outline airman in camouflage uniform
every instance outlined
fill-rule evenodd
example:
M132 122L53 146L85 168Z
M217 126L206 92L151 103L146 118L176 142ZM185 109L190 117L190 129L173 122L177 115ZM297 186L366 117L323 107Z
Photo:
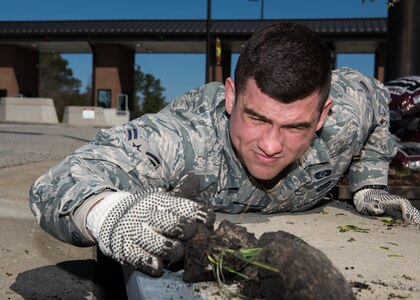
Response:
M268 213L305 210L313 206L327 194L348 169L351 188L353 192L365 185L387 185L388 163L395 153L395 143L388 131L389 122L388 109L389 93L380 83L353 70L344 68L334 71L330 95L333 99L334 105L322 128L305 154L289 168L288 175L281 184L268 191L263 188L248 174L237 159L229 141L228 124L224 103L224 85L217 83L211 83L180 96L159 113L145 116L109 130L101 130L91 142L80 148L36 181L31 190L31 206L44 227L62 239L67 239L75 229L64 216L69 216L86 198L107 190L121 190L133 193L153 187L161 187L169 191L177 188L182 178L189 173L195 173L200 179L200 191L197 197L204 197L214 209L226 212L260 211Z
M194 198L217 211L236 213L249 211L266 213L302 211L310 208L320 201L336 184L343 175L347 172L351 189L354 193L365 186L387 186L388 163L396 153L395 142L389 132L388 91L377 81L349 68L333 70L330 93L333 104L321 129L316 132L309 147L304 154L287 167L285 176L274 186L267 188L251 175L243 165L232 145L229 133L229 118L225 105L225 86L220 83L211 83L181 95L159 113L145 115L126 124L107 130L100 130L92 141L77 150L35 182L30 191L31 208L43 228L58 239L77 245L95 245L95 240L86 231L84 218L90 206L86 204L117 191L122 191L134 194L147 190L159 188L168 193L174 194L180 190L189 174L194 174L199 183L193 193Z

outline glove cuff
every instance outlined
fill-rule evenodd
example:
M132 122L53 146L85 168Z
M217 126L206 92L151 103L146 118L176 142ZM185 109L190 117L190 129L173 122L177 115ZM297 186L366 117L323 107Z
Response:
M98 240L100 230L103 223L106 217L109 213L119 202L125 198L129 197L131 194L127 192L114 192L103 199L93 206L87 216L86 223L86 227L91 233L95 240Z
M89 239L92 244L95 244L96 240L93 237L91 233L88 229L86 224L87 216L90 211L96 204L107 196L116 192L105 191L98 194L93 195L86 199L84 201L74 212L71 216L71 220L85 238Z

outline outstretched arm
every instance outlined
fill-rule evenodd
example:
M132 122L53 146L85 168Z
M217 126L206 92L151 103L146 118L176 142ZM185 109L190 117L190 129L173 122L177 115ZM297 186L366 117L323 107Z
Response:
M84 229L83 218L74 218L77 210L87 211L98 201L112 193L125 191L131 194L158 187L168 190L175 185L175 181L179 179L173 175L173 170L179 170L183 163L182 150L183 146L178 138L163 130L158 131L155 124L148 126L149 119L140 124L130 123L128 125L98 132L93 141L81 147L45 174L35 181L30 190L30 206L42 228L55 237L66 242L80 246L88 246L96 244ZM165 160L161 159L165 154ZM183 172L179 172L181 177Z

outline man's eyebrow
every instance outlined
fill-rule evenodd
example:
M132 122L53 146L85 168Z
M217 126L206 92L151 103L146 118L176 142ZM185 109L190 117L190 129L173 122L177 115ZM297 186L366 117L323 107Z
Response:
M257 118L268 123L271 123L271 120L260 114L256 112L252 109L245 107L244 109L244 113ZM304 121L302 122L296 122L283 125L283 127L288 128L309 128L313 125L311 124L313 123Z
M266 116L260 115L260 114L256 112L252 109L245 107L244 109L244 113L252 116L262 120L264 121L268 121L270 120L265 117Z
M312 123L308 122L295 122L297 123L292 123L284 125L283 127L290 128L310 128L312 125Z

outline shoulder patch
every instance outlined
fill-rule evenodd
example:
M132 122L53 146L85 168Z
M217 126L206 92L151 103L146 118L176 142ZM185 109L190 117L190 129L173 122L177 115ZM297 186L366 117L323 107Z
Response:
M154 154L149 151L149 147L147 142L141 137L139 137L137 128L127 129L127 140L132 143L131 144L133 147L137 149L140 153L145 154L148 158L151 164L156 168L160 167L161 162L157 155Z

